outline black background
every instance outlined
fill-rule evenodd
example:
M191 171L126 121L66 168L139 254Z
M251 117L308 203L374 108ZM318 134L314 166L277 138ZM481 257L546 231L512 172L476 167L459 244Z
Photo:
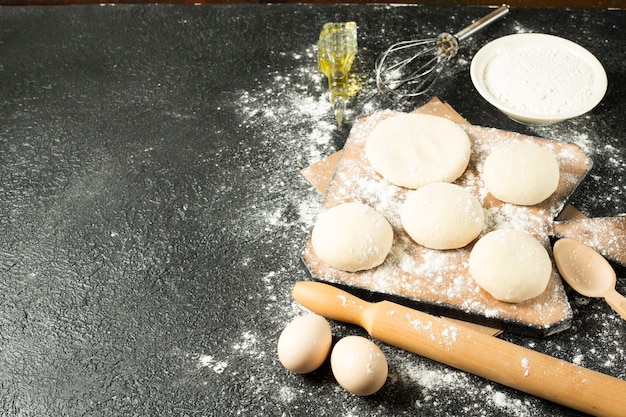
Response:
M457 30L489 11L485 7L253 5L191 6L96 6L0 7L0 413L9 416L49 416L367 415L570 416L578 413L381 344L390 364L389 381L377 395L365 398L351 396L337 386L327 365L307 377L288 373L275 355L277 336L292 318L304 312L289 296L294 282L307 278L298 256L323 198L298 174L300 169L343 146L355 117L391 105L375 92L372 70L376 55L395 41ZM591 173L571 201L588 216L612 216L626 212L625 71L624 10L518 9L462 44L460 53L432 92L473 123L581 144L595 162ZM481 99L468 78L472 54L491 39L518 32L543 32L565 37L590 50L604 64L610 84L603 102L587 115L548 127L527 127L511 121ZM624 379L626 334L624 321L603 302L569 294L574 312L573 328L542 340L505 333L506 340ZM316 72L315 43L325 21L357 21L360 49L351 74L363 88L349 104L346 126L337 130L325 98L325 80ZM335 338L364 331L332 322ZM429 96L397 109L411 110L428 100ZM617 288L624 294L626 287L621 269Z

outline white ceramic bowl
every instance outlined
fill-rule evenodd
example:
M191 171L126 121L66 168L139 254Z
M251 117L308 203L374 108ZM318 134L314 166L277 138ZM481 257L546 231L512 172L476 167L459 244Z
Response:
M593 109L604 97L607 87L607 77L603 66L589 51L577 44L565 39L552 35L533 33L525 33L505 36L490 42L478 51L471 62L470 73L473 84L484 99L515 121L531 125L548 125L567 119L579 116ZM583 83L565 83L566 77L582 76L578 73L593 74L585 78ZM567 105L555 110L545 100L568 101ZM507 64L505 60L511 58L510 65L518 64L509 71L501 71ZM544 97L544 102L537 106L528 106L538 99ZM524 60L524 56L529 50L533 51L532 59ZM575 64L573 69L561 63ZM549 56L548 51L556 52ZM547 82L552 79L559 82ZM571 93L573 97L564 97ZM495 59L500 59L497 65ZM558 85L553 90L552 85ZM575 84L575 88L570 87Z

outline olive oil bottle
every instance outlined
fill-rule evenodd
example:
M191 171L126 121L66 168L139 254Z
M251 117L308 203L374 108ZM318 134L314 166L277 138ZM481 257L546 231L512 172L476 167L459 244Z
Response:
M335 117L339 127L342 124L349 95L349 83L348 85L349 72L357 52L357 26L355 22L345 22L337 23L332 22L324 24L318 42L318 69L328 77L329 89L329 97L330 101L333 105Z

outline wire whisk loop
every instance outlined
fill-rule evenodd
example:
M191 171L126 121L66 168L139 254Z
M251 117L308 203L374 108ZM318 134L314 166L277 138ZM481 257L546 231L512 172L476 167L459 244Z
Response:
M422 95L429 91L432 86L446 67L448 63L457 53L459 49L459 42L479 30L508 13L509 5L503 5L455 34L444 32L433 38L403 41L394 44L379 56L375 64L375 71L377 87L380 92L395 101L399 101Z

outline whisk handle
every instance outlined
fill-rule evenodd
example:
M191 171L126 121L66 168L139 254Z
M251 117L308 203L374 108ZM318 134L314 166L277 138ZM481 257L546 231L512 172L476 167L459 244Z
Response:
M485 16L477 20L465 28L458 32L454 35L459 41L464 39L472 35L476 32L482 29L496 20L502 17L508 13L510 8L508 4L504 4L498 8Z

